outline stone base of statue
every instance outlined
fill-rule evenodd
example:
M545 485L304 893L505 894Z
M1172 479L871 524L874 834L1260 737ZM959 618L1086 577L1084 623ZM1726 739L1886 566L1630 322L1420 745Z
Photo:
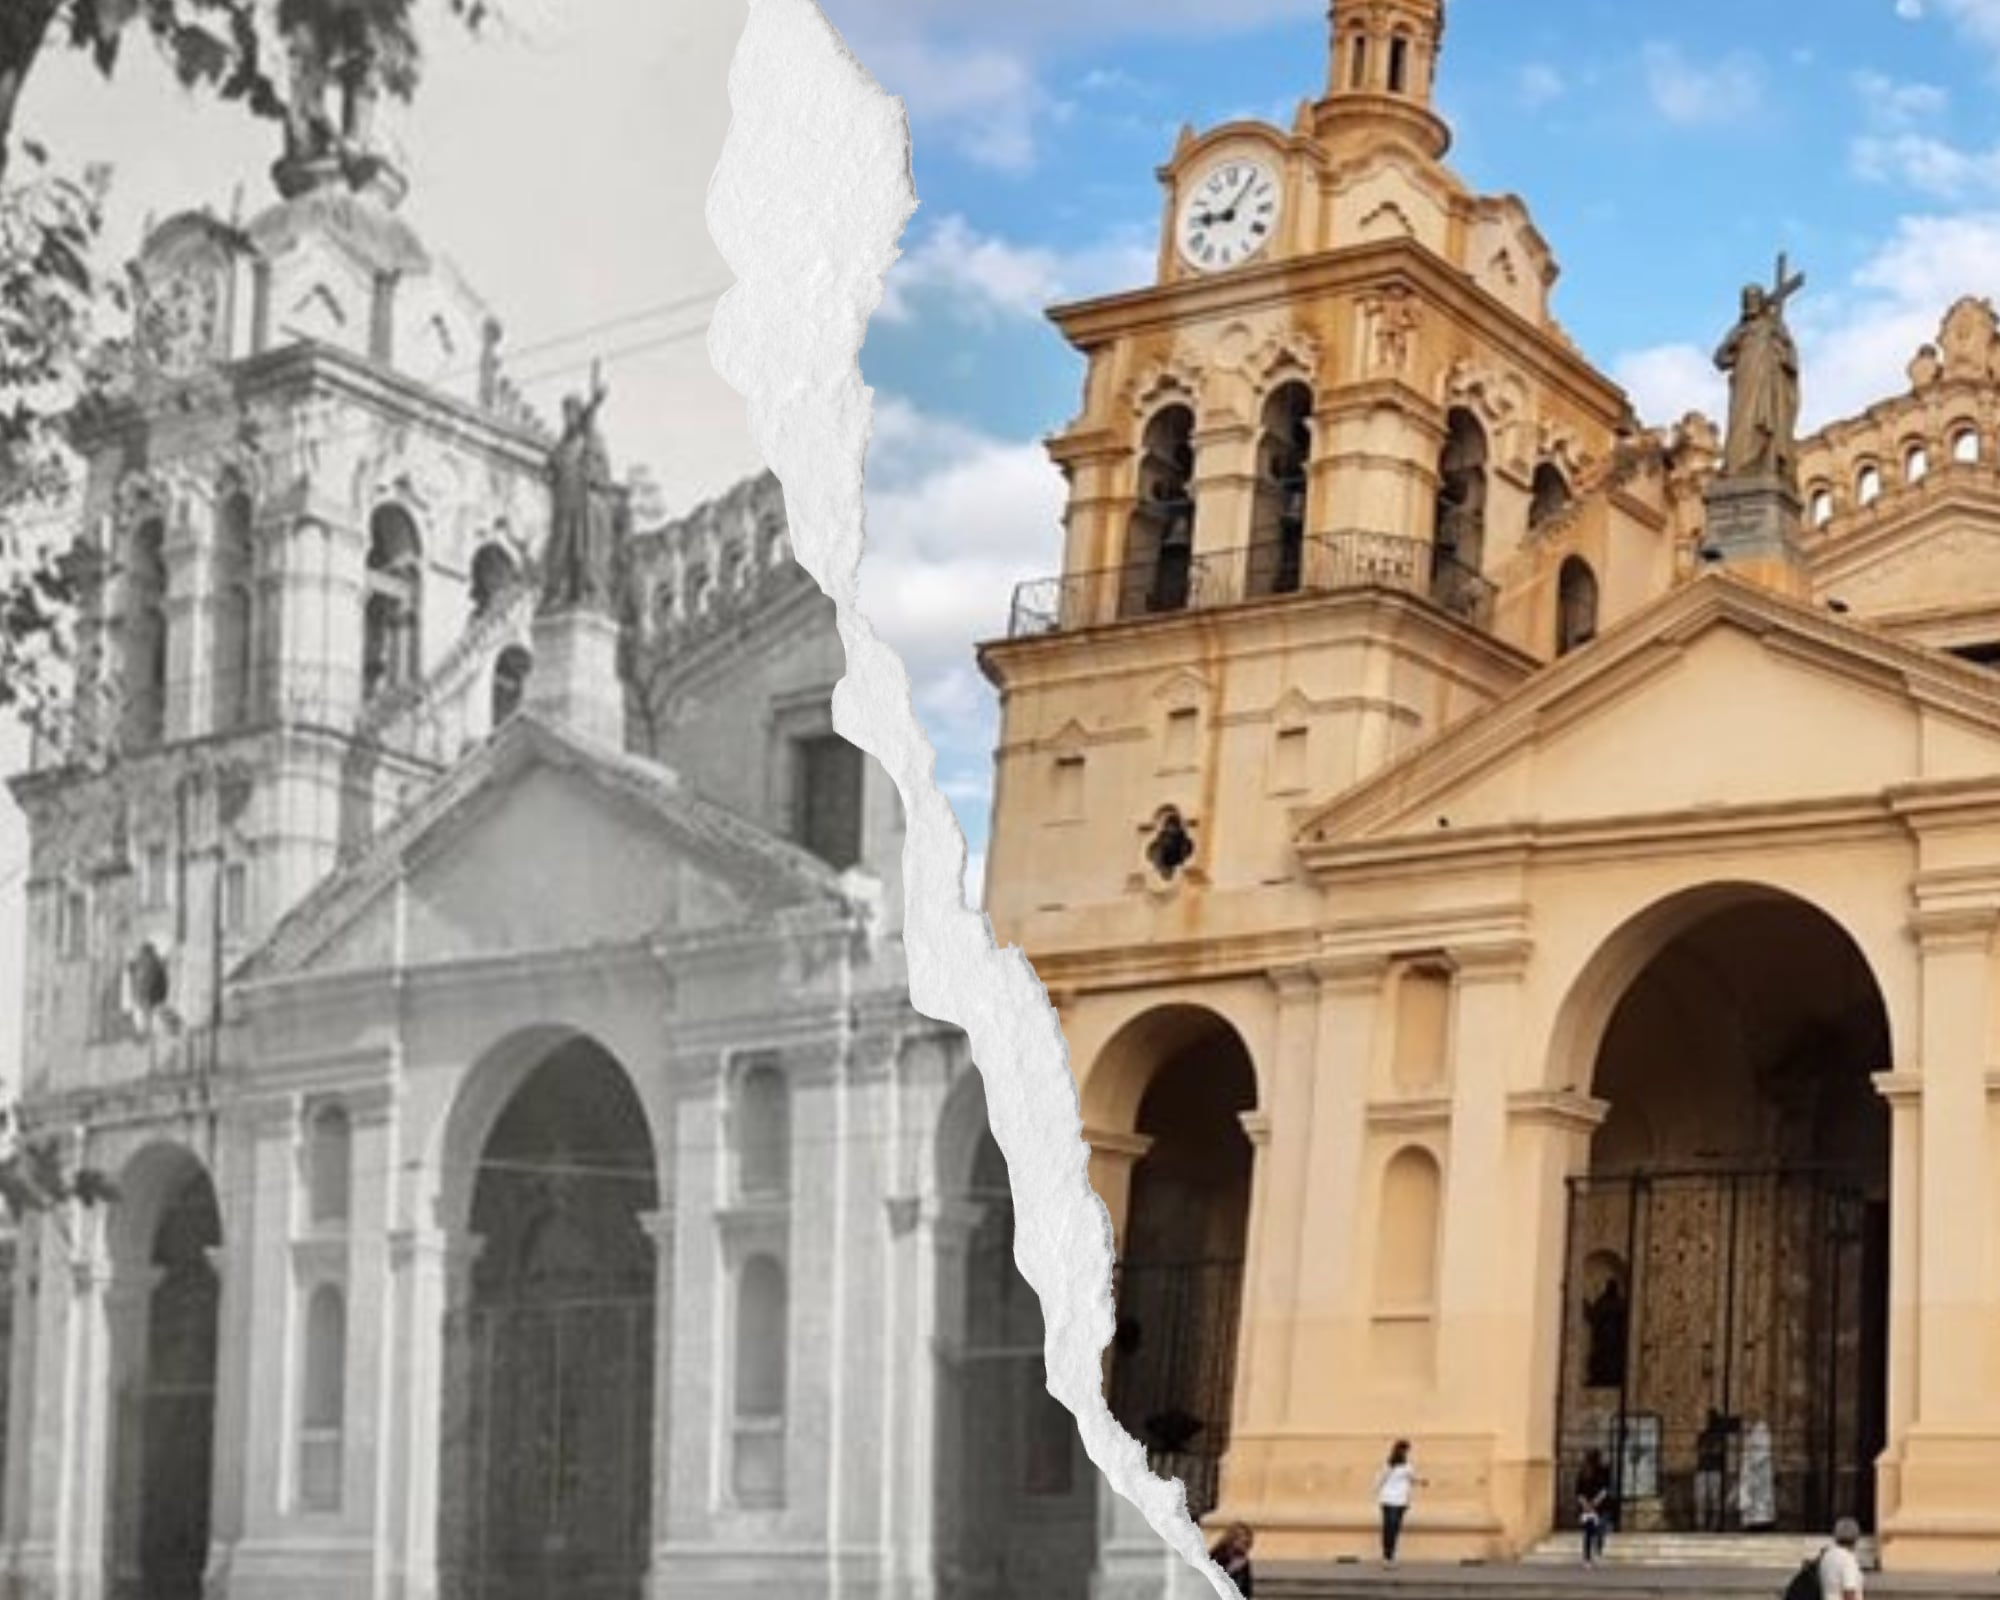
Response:
M524 708L534 716L615 748L623 748L625 728L625 691L619 671L619 623L593 609L572 607L536 616L532 628L533 661L525 689Z
M1701 548L1704 565L1725 567L1743 578L1800 597L1807 593L1806 570L1799 543L1803 506L1796 489L1782 478L1717 478L1705 492L1705 530Z

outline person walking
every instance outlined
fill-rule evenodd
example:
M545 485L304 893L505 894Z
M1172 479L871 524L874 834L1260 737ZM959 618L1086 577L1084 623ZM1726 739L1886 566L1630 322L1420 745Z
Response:
M1609 1523L1609 1501L1612 1485L1611 1475L1601 1452L1594 1449L1588 1452L1577 1479L1576 1489L1582 1536L1583 1560L1586 1566L1594 1565L1603 1555Z
M1382 1560L1388 1565L1395 1566L1402 1527L1411 1503L1413 1488L1426 1486L1415 1474L1409 1440L1399 1439L1393 1445L1376 1481L1376 1496L1381 1515Z
M1253 1592L1251 1553L1254 1542L1254 1532L1247 1524L1237 1523L1229 1528L1223 1537L1209 1551L1209 1557L1234 1584L1239 1594L1249 1600Z
M1863 1579L1856 1551L1860 1538L1859 1525L1852 1517L1842 1517L1835 1525L1832 1544L1822 1553L1818 1563L1819 1590L1822 1600L1863 1600Z

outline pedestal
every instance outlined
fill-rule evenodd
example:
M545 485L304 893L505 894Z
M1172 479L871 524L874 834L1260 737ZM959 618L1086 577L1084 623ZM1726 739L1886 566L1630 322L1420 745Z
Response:
M533 663L525 689L526 710L544 722L557 724L614 748L624 748L625 696L618 668L619 623L593 610L572 609L536 617L532 631Z
M1722 479L1712 482L1704 496L1706 516L1702 552L1705 562L1723 566L1749 581L1796 598L1805 598L1810 593L1805 566L1798 544L1802 506L1795 488L1783 479Z

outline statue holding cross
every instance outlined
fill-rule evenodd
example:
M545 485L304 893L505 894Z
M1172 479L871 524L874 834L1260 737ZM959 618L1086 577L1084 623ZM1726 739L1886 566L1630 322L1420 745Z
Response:
M1796 439L1799 415L1799 361L1797 348L1785 321L1785 305L1805 285L1804 275L1791 272L1786 256L1780 255L1772 288L1752 284L1743 290L1741 318L1716 355L1716 366L1730 376L1730 408L1720 473L1723 479L1774 481L1796 494Z

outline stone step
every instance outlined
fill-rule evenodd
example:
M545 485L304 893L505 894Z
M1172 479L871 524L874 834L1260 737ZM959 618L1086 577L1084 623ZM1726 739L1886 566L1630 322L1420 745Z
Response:
M1789 1576L1785 1571L1740 1565L1667 1567L1638 1565L1585 1567L1578 1560L1565 1566L1549 1563L1429 1565L1409 1563L1391 1569L1374 1562L1308 1563L1259 1563L1256 1574L1260 1600L1759 1600L1779 1600ZM1867 1600L2000 1600L2000 1575L1873 1574L1867 1583Z
M1607 1545L1603 1564L1616 1567L1741 1568L1786 1573L1820 1553L1828 1542L1825 1535L1706 1535L1655 1533L1613 1534ZM1567 1532L1547 1538L1524 1558L1528 1566L1579 1566L1581 1532ZM1878 1565L1875 1542L1865 1538L1856 1551L1864 1570L1874 1570Z

